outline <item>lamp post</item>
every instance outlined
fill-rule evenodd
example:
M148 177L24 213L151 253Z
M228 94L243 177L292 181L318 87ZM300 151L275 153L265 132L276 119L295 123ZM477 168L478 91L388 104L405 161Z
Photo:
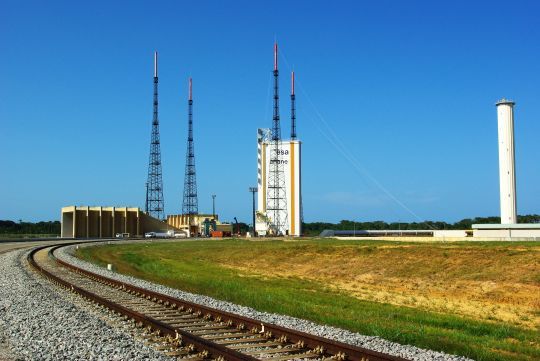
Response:
M253 235L256 236L255 223L256 222L255 215L255 193L257 193L257 187L249 187L249 190L252 194L252 217L253 231Z
M216 216L215 211L215 199L216 195L214 194L212 196L213 208L213 212L212 214L215 221Z
M148 190L149 190L148 186L148 182L146 182L146 192L145 209L145 213L148 214Z

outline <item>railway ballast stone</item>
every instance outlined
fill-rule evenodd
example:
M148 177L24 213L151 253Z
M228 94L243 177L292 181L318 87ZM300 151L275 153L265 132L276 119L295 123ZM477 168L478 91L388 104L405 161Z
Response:
M330 326L317 324L313 322L288 316L257 311L251 308L219 300L206 296L182 291L132 277L112 272L79 259L72 255L76 246L62 247L54 254L60 259L89 271L143 288L187 301L200 304L235 314L260 320L262 322L270 323L354 345L416 361L473 361L465 357L452 355L437 351L423 349L410 345L402 345L374 336L369 336ZM88 243L78 247L88 247L96 244Z
M161 360L172 360L147 347L119 328L112 327L96 316L98 310L78 296L65 292L59 293L60 289L31 271L26 264L27 251L19 250L0 255L0 348L8 347L0 355L0 359L15 360Z

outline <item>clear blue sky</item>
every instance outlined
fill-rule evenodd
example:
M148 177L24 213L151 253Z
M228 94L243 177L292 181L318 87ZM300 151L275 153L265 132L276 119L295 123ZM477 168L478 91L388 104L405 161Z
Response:
M179 213L181 209L187 130L187 78L193 76L196 161L200 212L211 212L211 194L217 194L216 206L223 219L250 220L251 198L248 187L256 184L256 128L271 126L270 89L273 40L277 38L280 48L282 134L289 134L289 72L293 66L297 75L297 104L298 134L303 143L303 192L305 221L338 221L342 219L404 221L423 219L454 221L467 217L499 215L496 100L505 97L516 100L515 125L518 213L540 213L540 3L536 1L454 1L443 3L436 1L300 1L185 2L129 1L3 1L0 6L0 219L47 220L58 219L62 205L144 205L152 111L152 60L154 48L160 53L160 120L166 213Z

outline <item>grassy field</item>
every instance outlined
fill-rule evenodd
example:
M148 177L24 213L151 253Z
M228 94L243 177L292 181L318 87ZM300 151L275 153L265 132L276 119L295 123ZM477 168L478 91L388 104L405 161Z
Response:
M466 356L479 360L540 360L540 242L518 243L483 242L431 243L320 240L287 242L281 241L254 242L237 240L211 241L145 243L84 248L79 249L79 257L101 265L112 262L119 272L132 275L180 289L208 295L265 311L286 314L371 335L377 335L394 341Z

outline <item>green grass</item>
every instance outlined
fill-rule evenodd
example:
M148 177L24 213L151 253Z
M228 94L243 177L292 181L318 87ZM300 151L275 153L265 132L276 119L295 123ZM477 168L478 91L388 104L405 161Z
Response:
M253 242L233 241L207 241L119 245L79 248L78 255L82 258L101 265L113 263L119 272L187 291L207 295L264 311L290 315L324 324L332 325L369 335L375 335L397 342L465 356L479 360L540 360L539 337L537 331L510 326L502 323L476 320L462 317L381 303L359 300L319 282L292 277L268 277L224 267L214 257L247 257L258 252L265 252L291 258L303 250L315 254L324 254L337 247L359 244L349 241ZM381 241L365 241L357 252L372 253ZM467 243L469 247L501 247L500 243L489 242ZM432 243L414 245L421 247L434 247ZM518 246L528 247L532 243L523 243Z

